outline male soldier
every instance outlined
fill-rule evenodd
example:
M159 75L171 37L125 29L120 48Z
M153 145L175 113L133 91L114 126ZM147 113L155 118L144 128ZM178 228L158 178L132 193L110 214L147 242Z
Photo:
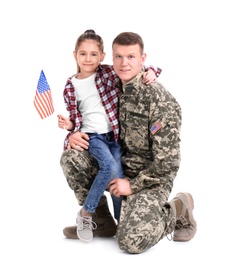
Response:
M130 253L140 253L145 251L156 244L164 237L174 231L173 238L174 241L188 241L192 239L196 232L196 224L192 212L194 207L192 195L188 193L179 193L169 204L167 201L173 186L173 182L178 172L180 161L180 139L181 117L181 109L178 103L172 95L159 83L153 83L146 86L140 81L142 73L141 69L146 58L143 41L139 35L131 32L126 32L118 35L113 42L113 59L114 69L121 81L116 85L120 90L119 116L121 131L120 137L123 141L125 152L122 160L124 171L125 179L116 179L110 182L109 187L110 192L116 196L123 196L119 225L117 231L117 238L120 248Z
M172 190L174 180L179 169L180 159L180 139L181 117L181 109L175 98L159 83L153 83L146 86L140 81L143 73L142 68L146 58L144 51L144 45L142 39L138 34L130 32L125 32L118 35L113 42L113 59L114 69L120 80L116 87L120 89L119 104L119 116L121 131L120 136L123 142L125 152L122 160L125 178L112 180L109 184L109 190L112 195L123 198L122 202L120 218L117 228L116 236L120 249L130 253L136 254L144 252L155 245L167 235L173 233L173 241L188 241L192 239L196 233L196 222L193 216L194 203L191 194L184 192L178 193L172 201L168 202L169 196ZM71 233L71 227L67 227L65 231ZM62 159L62 165L64 166L66 160ZM89 167L89 174L93 174ZM86 178L81 180L86 182ZM68 173L67 167L65 172Z

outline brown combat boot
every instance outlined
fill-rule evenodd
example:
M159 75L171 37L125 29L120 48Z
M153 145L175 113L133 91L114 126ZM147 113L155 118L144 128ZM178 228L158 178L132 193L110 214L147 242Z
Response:
M197 224L193 216L194 202L192 197L190 193L182 192L177 194L175 198L169 203L171 206L175 214L176 218L176 224L173 236L173 241L185 242L190 240L195 236L197 228Z
M117 227L116 223L114 219L109 210L107 199L105 195L103 195L95 212L92 217L92 221L96 222L97 228L93 230L93 236L96 237L111 237L115 236ZM63 229L63 233L66 238L73 239L78 239L77 233L76 230L76 225L74 226L70 226L66 227Z

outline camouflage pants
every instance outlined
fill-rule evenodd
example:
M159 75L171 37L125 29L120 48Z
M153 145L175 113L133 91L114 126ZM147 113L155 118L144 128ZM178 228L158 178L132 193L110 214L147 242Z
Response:
M121 213L116 238L120 249L135 254L142 253L155 245L163 238L167 235L172 233L175 227L175 217L169 204L167 203L170 192L169 188L165 188L158 185L158 186L142 190L142 191L124 198L122 202ZM87 151L81 152L72 149L69 151L64 151L61 157L60 163L69 186L73 190L78 201L79 205L83 205L91 185L97 173L98 169L97 162Z
M175 227L176 221L175 216L172 210L167 201L169 194L169 190L162 187L156 186L158 187L145 189L140 192L129 196L123 199L122 203L120 219L116 237L120 248L121 249L134 254L142 253L155 245L163 238L167 235L172 233Z
M72 149L70 151L66 150L61 154L60 164L62 168L68 184L70 188L74 191L76 197L79 204L82 206L87 196L88 192L95 177L98 171L98 165L96 161L87 151L81 152L76 150Z

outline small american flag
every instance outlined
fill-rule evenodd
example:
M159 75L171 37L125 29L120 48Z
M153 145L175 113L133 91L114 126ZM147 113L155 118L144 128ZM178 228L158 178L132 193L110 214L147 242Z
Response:
M157 132L162 128L162 124L160 122L156 122L151 128L151 132L153 135Z
M47 81L44 73L42 69L40 76L37 86L36 94L34 100L34 105L41 118L42 119L43 119L49 116L54 113L53 101L52 100L51 91L49 85Z

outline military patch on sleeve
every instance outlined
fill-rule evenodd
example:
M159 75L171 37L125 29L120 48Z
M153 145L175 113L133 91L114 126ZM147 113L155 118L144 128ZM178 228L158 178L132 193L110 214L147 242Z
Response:
M153 135L157 133L155 132L157 132L162 128L162 124L160 122L156 122L158 123L153 124L150 130L151 130L151 132Z

